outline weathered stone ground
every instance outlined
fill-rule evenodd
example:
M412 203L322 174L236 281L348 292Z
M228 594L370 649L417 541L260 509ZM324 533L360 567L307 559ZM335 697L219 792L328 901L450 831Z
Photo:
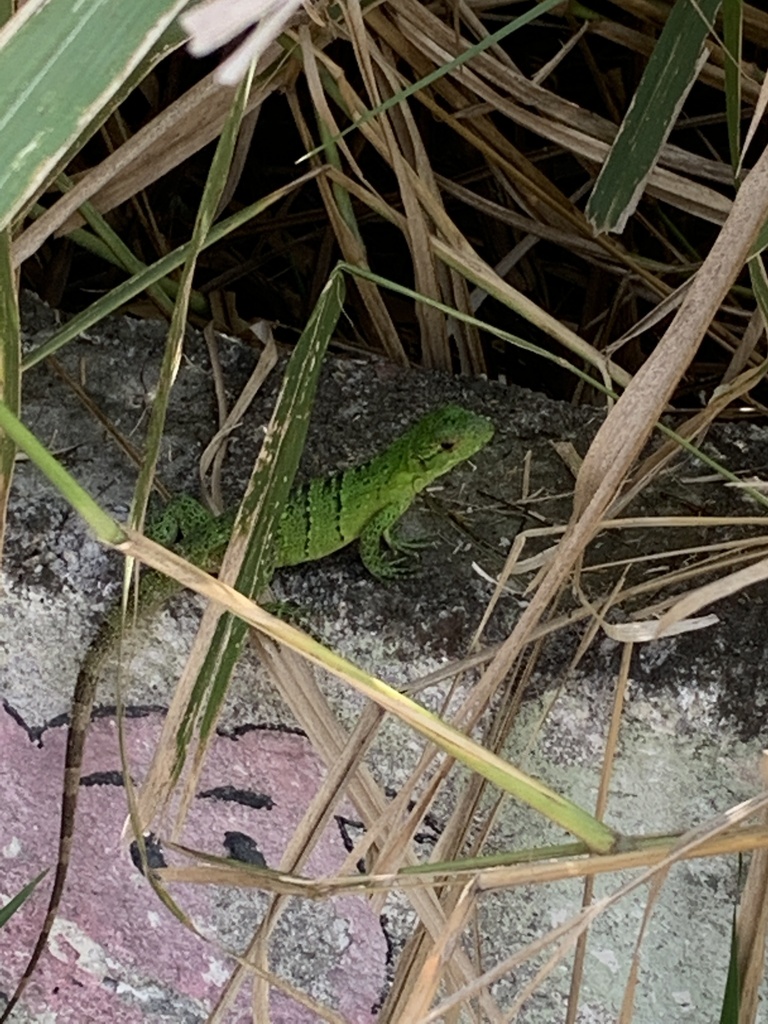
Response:
M493 418L497 434L488 448L448 477L408 516L408 530L436 537L415 577L384 585L369 577L352 551L278 575L278 595L299 606L315 636L396 686L404 686L465 651L493 587L472 569L473 561L494 576L519 529L565 523L573 480L551 442L567 440L582 454L600 423L601 411L569 407L512 387L398 370L374 362L333 357L324 372L301 472L310 476L366 459L427 409L456 400ZM65 715L80 662L97 624L119 591L119 560L104 551L31 464L18 463L5 554L0 632L0 897L6 898L51 860L57 823ZM768 716L766 587L755 587L716 607L719 623L704 631L636 647L607 819L625 834L686 829L758 791L757 762ZM90 747L75 868L62 926L38 989L29 989L35 1016L46 1006L62 1021L100 1020L201 1021L232 965L224 953L189 937L157 903L119 845L125 805L115 741L114 692L105 678ZM189 839L222 856L244 842L274 864L312 792L303 779L323 774L293 718L250 652L239 669L222 718L210 783L217 797L197 799ZM724 859L681 864L668 879L643 945L635 1022L716 1021L723 990L739 865ZM585 807L592 808L621 648L602 634L574 673L566 670L584 627L575 625L549 639L504 756ZM312 903L274 939L274 968L355 1023L371 1020L409 926L407 900L398 896L386 907L384 926L361 899L333 909ZM24 420L106 509L124 518L136 471L51 370L43 364L24 376ZM163 344L164 326L118 318L61 353L62 361L124 433L140 441ZM182 596L151 626L130 665L126 700L133 777L139 780L199 614L194 600ZM205 347L196 336L189 345L176 390L160 474L170 490L196 490L195 463L215 428L213 391ZM486 895L479 915L484 961L489 966L577 912L582 889L577 882ZM645 904L640 891L597 921L588 948L580 1022L615 1021ZM755 515L760 511L687 457L626 514ZM637 530L600 539L589 559L593 564L761 533L757 528ZM259 897L224 891L184 892L185 907L225 942L241 946L253 929ZM277 373L233 439L225 466L224 492L235 502L251 468L278 384ZM766 475L768 432L748 423L713 429L706 446L732 470ZM391 723L370 752L370 768L381 784L397 791L417 759L421 743ZM8 992L24 960L43 906L41 899L0 932L0 992ZM492 837L491 849L515 849L561 840L561 834L510 802ZM567 960L529 1001L519 1020L547 1024L563 1019L569 979ZM483 642L490 646L506 636L525 600L520 579L493 617ZM222 359L232 398L257 358L238 343L222 341ZM329 832L313 874L332 873L353 830L342 822ZM51 327L52 314L29 297L23 318L28 338L37 344ZM347 726L356 720L362 701L336 681L326 689ZM461 778L458 772L423 831L424 850L439 832ZM503 1005L514 999L540 962L510 974L493 992ZM607 570L582 577L590 597L608 592L614 577ZM316 1019L277 1000L273 1019L293 1024ZM231 793L248 790L270 797L273 809L248 807ZM525 453L531 452L530 502L520 502ZM598 897L618 887L622 880L610 876L597 881ZM652 562L632 570L635 583L657 569ZM436 707L447 683L421 697ZM669 556L668 567L692 556Z

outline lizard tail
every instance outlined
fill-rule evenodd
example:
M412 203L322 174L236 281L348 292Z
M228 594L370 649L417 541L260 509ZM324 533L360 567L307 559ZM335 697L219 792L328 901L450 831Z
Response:
M97 675L91 666L84 666L77 680L70 718L65 761L64 786L61 805L61 817L56 866L53 884L44 921L34 948L21 978L7 1005L0 1016L0 1024L6 1024L35 971L47 944L58 913L69 870L73 840L84 746L96 691Z

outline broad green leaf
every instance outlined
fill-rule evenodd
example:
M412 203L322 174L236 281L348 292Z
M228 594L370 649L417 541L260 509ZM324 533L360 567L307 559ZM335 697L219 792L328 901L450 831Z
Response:
M52 175L61 156L103 109L185 4L187 0L134 0L129 4L116 0L47 0L30 0L0 31L0 231L5 227Z
M669 133L707 55L704 44L721 0L677 0L669 16L587 204L586 215L597 232L613 231L621 232L637 204Z

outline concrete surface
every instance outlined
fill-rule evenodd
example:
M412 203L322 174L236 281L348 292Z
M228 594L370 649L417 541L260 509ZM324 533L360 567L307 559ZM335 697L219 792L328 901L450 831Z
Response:
M324 642L396 685L404 685L464 652L492 588L472 571L473 560L493 575L520 525L567 520L572 479L551 444L568 439L583 453L600 420L600 411L566 407L515 388L401 371L361 361L333 358L324 374L303 469L309 475L366 458L424 410L445 401L461 401L492 416L498 428L492 446L456 473L408 519L413 533L436 532L439 546L425 551L420 575L385 587L368 578L352 552L279 575L280 595L308 610L309 624ZM0 601L0 894L3 900L53 858L65 715L79 664L99 620L117 592L118 567L29 465L18 465ZM628 833L686 829L758 791L756 764L768 716L766 588L757 587L716 608L720 623L707 631L637 647L608 814L609 822ZM233 964L224 953L185 932L155 900L118 840L126 808L115 750L114 696L105 678L90 739L74 866L60 927L39 979L29 990L30 1021L202 1021ZM247 807L238 800L198 798L190 818L188 842L226 856L225 833L241 833L273 864L323 772L305 737L249 652L229 694L206 785L269 795L273 809ZM644 941L635 1022L718 1021L733 908L738 892L738 864L725 858L685 864L671 874ZM574 674L565 672L581 633L573 627L548 643L505 755L589 809L593 804L620 647L603 636ZM353 1024L372 1021L414 919L406 897L395 894L384 908L384 923L362 899L302 906L273 944L274 967ZM135 473L59 381L42 365L25 379L25 420L100 501L117 515L126 510ZM127 434L140 431L162 344L163 327L119 318L62 356L72 373L85 366L88 389ZM198 615L194 600L181 597L151 627L130 664L127 727L133 776L139 781ZM578 911L582 888L571 883L486 895L477 914L484 966L493 964ZM589 946L579 1024L615 1022L644 905L641 891L596 924ZM194 462L213 427L213 401L204 348L193 337L179 380L161 473L171 489L194 489ZM671 514L755 514L749 504L687 461L665 479L644 509ZM203 928L242 948L259 914L261 896L188 887L183 906ZM370 752L370 769L381 785L397 791L419 756L419 741L390 724ZM750 425L715 430L707 443L733 470L766 472L767 432ZM38 896L0 935L0 993L9 991L35 935L44 900ZM488 850L518 849L564 838L533 815L510 803L490 838ZM257 448L273 385L233 443L224 484L233 500ZM552 1024L563 1019L569 978L567 960L527 1003L518 1019L528 1024ZM667 537L638 531L596 546L595 559L626 558L660 545L683 547L710 541L701 531ZM423 830L421 854L429 852L463 783L455 772ZM324 839L315 874L333 872L353 831L336 822ZM347 726L355 722L362 702L336 681L324 682L330 701ZM235 391L255 358L239 345L224 343L224 368ZM525 598L505 597L485 636L488 644L505 637ZM510 1004L540 963L517 968L492 990L501 1007ZM270 1013L277 1024L299 1024L316 1019L275 996ZM52 315L30 298L24 313L27 333L44 336ZM523 458L532 452L531 490L541 495L536 506L519 504ZM455 507L469 533L459 532L444 512ZM598 895L620 886L621 878L599 880ZM447 687L421 695L434 708ZM228 1019L249 1020L245 1002Z

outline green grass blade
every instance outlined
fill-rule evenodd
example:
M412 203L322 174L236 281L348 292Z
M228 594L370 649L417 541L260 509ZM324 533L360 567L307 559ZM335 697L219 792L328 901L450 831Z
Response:
M48 357L120 307L183 264L192 250L192 242L187 242L122 283L74 317L50 338L27 355L22 362L24 372ZM203 248L212 246L274 204L301 187L305 183L318 175L319 171L313 170L288 184L279 188L223 221L213 226L207 236Z
M17 290L11 251L11 232L8 228L0 232L0 398L17 417L20 413L20 387L21 383L20 352L21 340ZM3 547L8 504L17 447L9 436L0 433L0 553ZM0 0L0 22L5 23L13 16L13 0Z
M188 257L185 263L174 307L157 388L147 431L146 451L137 483L131 514L131 524L142 525L152 486L163 436L170 395L181 359L193 279L199 256L205 246L227 178L240 126L249 94L253 73L247 75L234 94L231 108L213 156L194 226Z
M524 13L494 33L489 35L476 44L468 48L457 57L441 66L377 106L368 111L331 141L338 142L361 125L370 121L436 81L465 65L474 57L495 45L505 38L559 5L562 0L541 0ZM322 144L302 156L297 162L298 164L325 150L329 140L325 140Z
M92 230L96 240L98 240L109 255L110 261L132 274L141 273L147 266L138 259L109 224L104 216L89 202L85 202L78 208L81 215ZM148 287L147 292L162 313L169 317L173 314L174 303L159 283ZM72 189L72 180L62 171L57 177L57 182L64 192ZM77 233L81 236L88 233L80 229Z
M20 325L15 277L12 266L10 229L0 230L0 397L15 416L20 410L21 354ZM5 529L6 514L17 447L9 436L2 434L0 438L0 551L2 546Z
M677 0L669 16L588 202L585 213L596 230L621 232L635 208L664 143L673 127L683 103L706 58L704 43L720 4L720 0Z
M15 912L19 909L34 891L38 885L48 873L48 868L37 876L5 904L0 909L0 927L4 926Z
M734 910L731 934L731 941L728 971L720 1018L720 1024L739 1024L739 1011L741 982L740 981L738 961L738 938L736 926L736 914Z
M236 583L237 590L248 596L260 593L268 583L272 571L271 540L295 477L306 435L310 411L325 353L338 321L344 301L344 277L337 268L331 275L288 363L283 384L267 435L244 499L242 508L245 524L252 524L247 549ZM246 623L228 613L220 618L204 664L193 691L176 743L177 760L173 770L174 778L181 772L193 731L197 730L203 746L210 736L247 631Z
M740 66L742 47L743 19L742 0L723 0L723 42L725 49L725 64L724 69L725 83L726 110L730 158L735 174L738 170L741 160L740 128L741 110L741 81Z
M99 540L110 545L117 545L125 540L125 535L120 527L91 497L12 412L4 402L0 401L0 427L49 480L89 525Z
M184 5L186 0L137 0L128 4L115 0L48 0L47 4L30 1L0 31L0 230L8 226L12 219L51 176L58 162L87 125L95 119Z

